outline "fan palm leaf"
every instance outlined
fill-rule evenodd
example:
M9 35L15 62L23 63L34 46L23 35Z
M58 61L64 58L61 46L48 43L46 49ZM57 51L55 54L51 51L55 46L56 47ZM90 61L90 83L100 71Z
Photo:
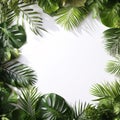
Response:
M106 50L111 54L109 55L115 56L119 54L120 56L120 28L113 28L109 29L104 32L105 40L105 46Z
M92 87L91 92L94 96L98 97L99 98L95 100L101 100L103 99L110 100L108 99L112 100L116 100L114 99L118 100L117 99L120 95L120 81L115 81L111 83L109 83L107 82L103 84L97 84Z
M36 111L37 113L37 118L44 120L70 120L74 119L72 117L72 110L71 108L64 99L65 98L63 98L60 96L56 94L52 93L44 95L39 99L39 101L37 103Z
M84 118L84 114L85 110L91 105L84 103L84 104L79 102L79 103L74 105L73 109L74 113L73 116L74 114L74 119L77 120L83 120Z
M36 80L36 74L35 76L34 71L27 66L23 64L19 63L21 62L15 61L13 62L9 62L2 65L1 64L0 78L3 82L13 85L20 87L32 85L36 82L37 78Z
M64 28L68 30L73 29L73 28L78 26L82 20L83 20L87 13L85 8L83 7L78 8L74 7L65 7L67 8L62 8L62 9L58 11L56 20L57 22L58 23L63 26L64 26Z
M115 75L115 76L120 77L120 59L115 60L113 61L114 60L109 61L106 68L107 72L108 72Z

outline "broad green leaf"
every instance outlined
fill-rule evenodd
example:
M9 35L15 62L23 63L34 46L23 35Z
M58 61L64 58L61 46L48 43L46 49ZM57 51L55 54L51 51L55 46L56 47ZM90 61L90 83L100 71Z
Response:
M4 84L2 86L0 83L0 115L4 115L6 114L7 115L15 109L14 105L13 107L11 103L12 102L16 102L16 101L14 98L15 101L12 101L8 98L10 98L11 92L12 91L9 87ZM1 119L1 116L0 117Z
M0 42L1 40L4 47L9 47L20 48L26 41L26 35L25 31L22 26L14 25L10 27L8 27L7 23L4 23L0 24Z
M65 98L63 98L60 96L56 94L52 93L44 95L39 99L39 101L37 103L36 110L37 114L37 118L39 119L41 118L43 120L72 120L72 112L71 108L64 99Z
M100 11L100 17L103 24L109 27L113 27L118 28L120 27L120 4L118 1L115 5L108 7L106 7Z
M60 0L38 0L38 4L43 10L45 12L49 14L50 14L58 10L59 8L59 6Z

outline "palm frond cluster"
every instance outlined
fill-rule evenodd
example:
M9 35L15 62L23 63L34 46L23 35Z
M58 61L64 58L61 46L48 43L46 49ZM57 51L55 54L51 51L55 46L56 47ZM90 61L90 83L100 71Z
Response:
M120 12L120 0L1 0L0 3L0 119L5 120L120 120L120 83L119 79L120 75ZM34 85L37 79L34 70L24 64L19 62L17 59L20 55L20 48L26 43L27 37L25 29L25 21L27 21L32 31L37 35L42 35L41 31L46 31L42 25L43 21L41 16L39 12L34 9L34 4L41 8L46 13L52 16L55 16L56 22L64 27L65 29L70 30L78 27L88 14L93 13L94 18L98 17L105 26L110 28L104 32L105 40L105 47L109 54L113 56L116 60L111 60L107 65L106 71L110 73L115 75L117 80L111 83L107 82L108 83L98 84L94 85L91 90L92 95L97 97L96 101L98 101L97 105L93 105L85 103L80 102L72 106L62 97L54 93L44 94L43 95L39 94L37 89Z

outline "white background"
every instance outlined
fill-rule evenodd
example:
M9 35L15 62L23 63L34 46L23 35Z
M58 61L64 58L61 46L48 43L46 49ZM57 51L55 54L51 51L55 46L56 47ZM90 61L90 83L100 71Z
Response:
M39 89L39 90L42 94L49 93L56 93L60 95L66 99L69 103L73 103L73 104L77 101L91 102L94 98L95 97L90 94L90 90L92 86L96 83L101 83L105 81L110 81L112 80L112 76L106 72L105 71L106 64L110 58L110 57L105 50L104 46L103 31L107 29L106 27L96 20L95 20L91 18L93 17L89 16L76 31L67 31L55 23L54 19L49 16L45 14L43 14L44 22L44 26L48 31L48 33L43 33L43 37L35 36L28 28L27 30L28 38L28 42L23 46L21 50L22 52L22 56L20 60L25 63L32 67L36 72L38 76L38 80L37 85Z

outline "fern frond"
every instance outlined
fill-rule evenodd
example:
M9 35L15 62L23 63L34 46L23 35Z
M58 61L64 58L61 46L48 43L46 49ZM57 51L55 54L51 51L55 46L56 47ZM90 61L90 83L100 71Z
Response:
M17 61L15 62L9 62L5 64L2 65L2 73L0 73L4 75L3 76L6 81L7 82L13 85L22 86L26 86L33 85L36 81L37 79L34 71L27 66Z

